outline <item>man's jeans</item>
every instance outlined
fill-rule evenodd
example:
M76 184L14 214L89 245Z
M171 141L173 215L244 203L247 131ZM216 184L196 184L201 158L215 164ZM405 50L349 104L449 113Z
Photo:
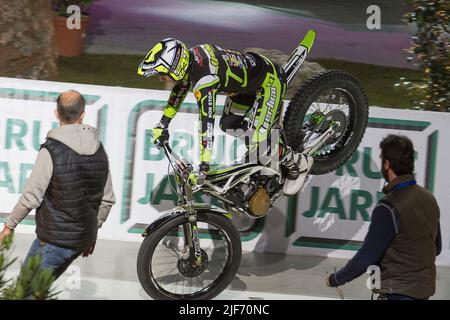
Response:
M41 268L45 269L49 268L53 270L53 274L56 280L68 267L82 252L71 249L63 248L58 246L43 242L38 239L36 239L33 243L26 257L23 265L27 265L26 264L30 258L40 253L41 261Z

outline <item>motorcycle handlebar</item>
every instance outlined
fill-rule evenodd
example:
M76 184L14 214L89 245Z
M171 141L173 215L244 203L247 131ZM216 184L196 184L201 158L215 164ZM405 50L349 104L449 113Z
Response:
M176 160L180 160L181 158L179 155L174 152L170 146L168 141L164 141L162 145L162 146L166 151L169 154L173 156Z
M170 162L171 160L169 154L175 159L176 166L175 167L181 169L179 170L184 171L186 170L190 172L192 172L193 168L192 164L188 162L173 151L168 142L169 141L164 141L162 145L162 148L164 148L167 157Z

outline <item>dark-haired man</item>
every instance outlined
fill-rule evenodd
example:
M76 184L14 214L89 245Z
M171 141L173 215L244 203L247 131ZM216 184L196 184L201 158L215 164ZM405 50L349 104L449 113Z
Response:
M97 130L90 126L82 124L85 113L85 101L82 95L76 91L70 90L59 95L57 99L57 108L55 114L60 123L60 127L53 129L48 133L46 142L42 145L30 176L28 180L23 193L11 214L7 217L4 228L0 234L0 241L12 232L16 226L28 215L31 210L36 208L36 227L37 239L33 242L24 263L31 257L39 254L42 268L48 268L52 270L55 278L59 277L80 254L87 257L93 252L96 241L98 229L106 219L112 206L115 202L109 170L108 159L99 138Z
M382 190L385 195L377 204L372 214L370 226L362 247L343 269L326 277L327 286L336 287L351 281L367 271L369 266L376 265L380 267L380 287L372 289L374 293L378 293L381 300L394 300L427 299L435 293L436 272L435 259L441 250L441 240L439 220L439 207L432 193L418 185L413 175L414 169L414 149L411 140L404 136L390 135L381 141L380 146L381 171L387 183Z

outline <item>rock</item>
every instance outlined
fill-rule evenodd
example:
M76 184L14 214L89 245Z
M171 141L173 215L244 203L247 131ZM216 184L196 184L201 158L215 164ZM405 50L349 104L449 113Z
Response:
M327 70L315 62L310 62L306 60L303 64L299 71L290 85L285 95L285 99L290 100L298 89L300 88L302 82L310 78L315 74ZM251 47L252 48L246 48L243 52L254 52L263 55L268 58L272 61L278 64L283 65L288 59L290 55L275 49L271 50Z
M53 14L49 0L0 0L0 76L35 79L50 79L55 77L57 73L57 49L54 36L53 21Z

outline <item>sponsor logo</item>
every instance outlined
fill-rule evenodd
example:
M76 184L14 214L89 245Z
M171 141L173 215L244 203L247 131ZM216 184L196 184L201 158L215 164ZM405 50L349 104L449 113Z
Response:
M211 89L208 93L208 104L212 105L213 100L212 97L213 95Z
M195 90L194 93L194 95L197 101L200 101L201 97L201 94L199 90Z
M199 240L197 228L193 228L192 232L194 245L194 254L197 260L198 259L201 257L201 250L199 244L198 246Z
M257 126L257 112L258 110L256 100L250 117L249 128L253 128Z
M208 109L207 114L209 118L212 118L213 116L213 94L211 89L209 92L208 90Z
M207 123L207 130L206 143L207 141L206 147L208 150L212 150L212 144L214 132L213 125L212 123Z
M222 56L222 58L232 67L237 67L241 69L245 68L244 67L244 64L242 59L238 52L230 51L232 50L227 50L225 55L224 53Z
M181 50L180 48L178 53L177 51L176 58L174 64L175 67L176 65L176 70L173 71L173 72L176 76L180 76L182 71L187 68L188 62L187 56L185 52ZM183 60L180 59L181 55L183 55Z
M212 137L213 135L213 124L211 123L207 123L207 137Z
M246 55L247 61L252 65L250 66L255 67L256 65L255 61L253 59L250 55Z
M275 87L271 87L270 94L270 96L267 102L267 111L265 116L264 121L260 129L259 128L259 132L264 133L266 132L270 124L270 121L272 117L272 114L274 110L276 99L277 90Z
M194 59L198 64L198 65L202 67L204 66L203 63L203 58L200 53L199 49L197 47L193 49L194 53Z
M209 57L211 65L217 70L218 64L219 64L214 52L213 48L210 45L206 45L203 47L206 52L210 55Z
M170 71L172 72L178 76L179 74L181 65L179 65L179 63L181 55L181 48L177 48L177 51L176 51L173 63L172 68L175 67L176 69Z
M168 102L168 105L172 107L178 106L180 104L182 96L182 93L180 92L172 92L170 96L170 98Z

